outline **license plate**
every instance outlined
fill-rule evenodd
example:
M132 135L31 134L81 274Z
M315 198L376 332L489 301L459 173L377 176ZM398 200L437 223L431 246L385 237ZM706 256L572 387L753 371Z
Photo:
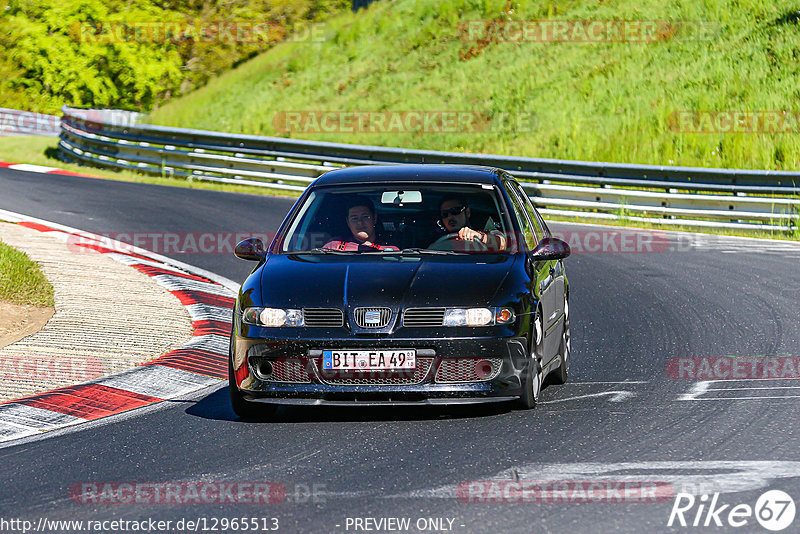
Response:
M392 370L396 369L407 370L415 369L415 349L383 350L323 350L323 369L328 370Z

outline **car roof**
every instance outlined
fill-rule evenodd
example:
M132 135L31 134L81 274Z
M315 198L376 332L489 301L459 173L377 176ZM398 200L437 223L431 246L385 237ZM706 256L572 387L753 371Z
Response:
M374 165L344 168L331 171L321 176L314 182L315 186L340 184L410 182L439 182L485 184L495 184L502 170L496 168L480 166L433 164L401 164L397 165Z

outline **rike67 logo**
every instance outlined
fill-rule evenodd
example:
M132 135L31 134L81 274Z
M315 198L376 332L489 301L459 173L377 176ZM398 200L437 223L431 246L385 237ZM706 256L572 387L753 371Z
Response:
M720 493L714 493L710 500L708 495L702 495L698 498L688 493L677 493L668 521L667 526L696 527L728 527L737 528L753 524L753 518L764 528L771 531L781 531L792 525L795 517L796 509L793 499L785 492L778 490L770 490L761 495L757 500L754 507L744 503L734 505L719 503Z

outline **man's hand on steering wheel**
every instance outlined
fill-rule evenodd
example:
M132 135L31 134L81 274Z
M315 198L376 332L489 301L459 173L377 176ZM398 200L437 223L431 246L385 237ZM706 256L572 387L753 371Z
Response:
M485 245L487 240L487 234L472 229L468 227L464 227L459 230L457 234L459 240L470 241L475 240L480 242Z
M472 239L466 240L461 237L456 231L442 236L429 246L430 249L435 250L474 251L482 252L488 250L487 245L480 240L480 236L476 235Z

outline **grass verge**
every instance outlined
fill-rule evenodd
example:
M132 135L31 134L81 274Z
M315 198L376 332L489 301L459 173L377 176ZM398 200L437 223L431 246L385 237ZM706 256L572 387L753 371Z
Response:
M8 302L19 305L48 306L54 306L53 289L51 285L42 273L39 266L24 253L0 241L0 301Z

